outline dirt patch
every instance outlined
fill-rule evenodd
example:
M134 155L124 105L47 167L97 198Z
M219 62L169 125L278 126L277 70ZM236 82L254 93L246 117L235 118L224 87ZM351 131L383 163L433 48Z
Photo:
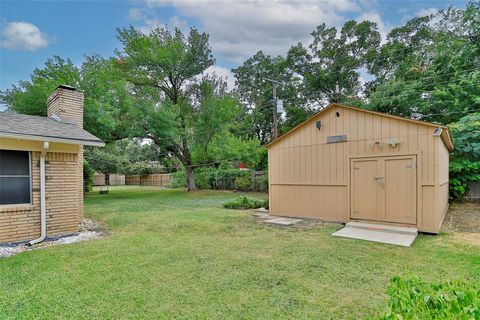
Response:
M449 232L453 231L463 233L480 233L480 203L453 203L447 213L442 227L442 231Z

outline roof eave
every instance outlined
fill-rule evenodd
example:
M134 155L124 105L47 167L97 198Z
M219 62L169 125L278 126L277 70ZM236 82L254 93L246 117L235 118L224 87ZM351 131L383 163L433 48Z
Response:
M334 106L360 111L373 114L376 114L380 116L384 116L401 120L415 123L432 127L439 127L443 129L443 132L447 131L444 135L442 132L442 139L448 150L451 151L454 149L451 137L448 130L448 127L444 125L441 125L428 122L417 120L407 118L388 114L383 113L345 105L338 103L331 103L325 107L314 114L301 123L282 135L271 141L264 146L267 150L271 145L275 144L287 136L292 132L295 131L307 123L312 119Z
M36 135L21 134L17 133L4 132L0 132L0 137L18 139L23 140L44 141L58 143L73 144L80 145L97 146L101 147L106 146L104 142L100 140L71 139L59 137L55 137Z

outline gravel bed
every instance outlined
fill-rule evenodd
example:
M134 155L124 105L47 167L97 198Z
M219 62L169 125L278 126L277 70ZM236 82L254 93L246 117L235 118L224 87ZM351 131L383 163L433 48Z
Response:
M15 244L11 245L0 245L0 258L4 258L18 254L23 252L28 251L46 248L58 245L62 245L95 239L102 238L108 234L103 230L101 226L92 220L86 218L80 225L80 232L75 234L53 239L48 239L40 243L33 246L29 246L24 243Z

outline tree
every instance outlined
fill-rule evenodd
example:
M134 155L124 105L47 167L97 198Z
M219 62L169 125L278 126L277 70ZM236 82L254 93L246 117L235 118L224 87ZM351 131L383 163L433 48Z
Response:
M47 116L47 109L46 102L51 93L61 84L67 84L75 87L79 87L80 81L80 70L69 59L65 60L57 55L47 59L43 68L35 68L30 77L30 81L21 81L16 85L11 88L1 92L0 95L1 102L7 107L7 110L25 114L43 116Z
M284 122L280 121L279 128L281 132L285 132L304 120L314 112L307 104L300 89L301 83L300 79L294 72L291 67L291 62L280 56L272 57L259 51L237 68L233 69L236 80L236 86L235 93L239 96L243 109L242 126L239 126L235 132L235 134L257 139L263 144L267 143L272 136L273 112L276 108L273 98L273 86L276 85L276 98L281 99L284 103L284 108L286 112L286 117ZM271 80L277 81L274 85Z
M369 70L378 78L370 85L370 90L367 94L370 101L368 109L445 124L457 121L464 115L472 111L480 110L480 73L478 67L480 63L480 44L478 40L478 26L480 22L480 3L471 2L465 10L449 8L432 16L420 17L410 20L403 26L394 29L389 33L387 41L369 66Z
M318 106L323 106L328 103L337 101L343 96L357 95L361 88L359 80L360 76L359 69L366 66L368 61L372 60L380 46L380 36L376 23L368 21L358 22L352 20L345 23L339 33L335 27L328 27L324 24L319 25L312 33L313 40L308 49L301 44L294 45L289 51L287 59L293 62L293 70L301 76L304 84L305 96ZM337 85L341 91L337 93Z
M452 123L449 127L452 133L455 149L451 156L450 169L450 193L452 198L457 199L461 199L467 191L467 184L470 182L480 181L480 112L462 117L458 122Z
M223 134L235 118L236 103L228 95L225 90L226 86L223 81L214 77L202 77L203 72L215 62L208 41L208 35L192 28L186 37L178 28L173 31L160 27L153 30L148 34L143 34L131 27L118 30L118 37L123 45L123 50L118 52L118 64L127 80L135 86L149 92L153 103L145 105L142 110L143 114L140 125L143 131L136 134L150 139L160 148L169 152L179 160L185 168L188 185L187 190L196 190L193 169L199 164L192 151L210 158L209 146L214 137Z
M50 94L61 84L66 84L76 87L85 93L84 110L84 128L88 131L107 142L122 139L128 136L135 122L135 118L139 116L135 106L139 104L133 91L128 88L127 83L116 66L115 60L103 58L97 55L86 57L81 67L77 68L69 59L66 60L58 56L47 59L44 67L34 69L30 81L21 81L16 85L0 93L1 102L11 111L25 114L43 116L47 116L47 108L46 101Z

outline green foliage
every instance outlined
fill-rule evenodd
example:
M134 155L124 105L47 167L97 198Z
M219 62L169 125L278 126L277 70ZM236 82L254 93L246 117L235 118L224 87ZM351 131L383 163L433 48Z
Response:
M0 93L0 101L6 105L8 110L20 113L33 115L46 116L47 112L46 101L50 94L56 89L58 85L65 84L76 87L83 91L85 96L84 107L84 128L93 134L106 141L122 139L128 136L134 126L139 115L135 106L141 104L127 87L127 82L119 71L114 60L93 55L86 57L80 68L76 67L69 59L65 60L58 56L49 57L43 67L34 69L30 81L23 81Z
M457 319L463 319L467 320L480 318L480 286L478 282L472 281L451 281L438 284L432 284L421 281L417 278L411 279L403 279L395 276L391 281L388 291L388 307L389 311L383 316L376 318L384 320L419 319L425 320L448 319L452 320Z
M47 59L43 68L35 68L32 73L29 81L21 81L16 85L11 88L1 92L0 97L1 102L5 104L8 110L24 114L43 116L47 116L47 109L46 102L51 93L61 84L67 84L72 86L79 87L81 78L80 71L73 63L70 59L64 59L58 56L54 56Z
M480 72L478 68L480 61L480 47L474 36L480 22L480 5L476 2L471 2L465 10L450 8L431 16L413 18L402 26L393 29L378 54L369 65L369 71L377 78L367 85L370 102L368 108L374 110L407 117L413 117L427 121L447 124L458 120L470 111L480 110Z
M93 182L93 178L95 174L95 170L92 169L88 161L84 159L83 164L83 174L84 188L84 192L89 192L92 190Z
M476 162L466 159L456 158L451 161L449 166L450 172L450 186L449 184L450 192L450 197L454 199L462 199L467 191L467 184L470 182L475 182L480 181L480 162Z
M164 172L163 167L158 163L154 162L140 161L141 162L136 162L128 165L123 169L123 173L127 175L140 175L142 176L151 174L162 173Z
M196 163L214 159L209 149L212 141L220 136L225 135L234 123L239 111L236 101L227 94L225 81L214 76L202 76L203 72L214 63L207 35L191 28L188 35L184 35L178 28L172 31L165 28L155 28L147 35L131 27L118 30L118 38L123 46L122 51L117 51L119 59L118 64L124 75L131 85L142 90L151 92L150 97L153 103L144 105L142 110L143 114L142 120L138 128L138 136L150 138L159 148L168 152L181 162L185 169L188 190L196 190L192 169Z
M218 168L212 167L201 167L194 170L195 174L196 184L199 189L221 189L230 190L266 192L268 189L268 174L263 174L259 176L255 176L255 181L253 181L253 176L254 172L250 170L242 170L234 168L227 164L224 164ZM186 181L184 171L180 171L172 174L172 181L170 187L177 188L186 187Z
M234 183L237 190L243 191L247 191L252 190L252 176L250 175L246 175L242 176L239 176L235 178Z
M223 206L228 209L237 209L242 210L253 209L262 208L260 207L268 208L268 200L262 200L248 197L244 196L239 197L239 198L225 202Z
M451 156L450 167L450 196L454 199L461 199L467 191L467 184L470 182L480 181L480 113L476 113L462 117L458 122L451 124L449 127L451 131L455 149Z
M174 188L182 188L186 187L187 183L185 173L184 171L176 171L178 172L173 172L172 175L171 181L169 187Z

